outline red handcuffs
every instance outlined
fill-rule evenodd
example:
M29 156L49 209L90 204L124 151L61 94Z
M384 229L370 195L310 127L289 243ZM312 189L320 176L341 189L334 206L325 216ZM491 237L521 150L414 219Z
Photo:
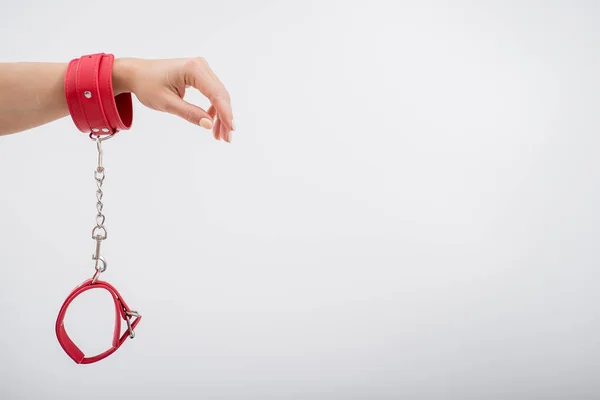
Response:
M93 173L98 187L97 193L97 208L96 225L92 232L92 237L96 242L96 250L92 258L96 263L94 276L81 284L70 293L60 309L56 322L56 336L63 350L78 364L90 364L101 360L114 353L128 338L135 338L134 330L142 318L136 311L131 310L118 291L107 282L98 280L99 275L106 269L106 262L100 254L100 244L108 236L104 225L105 217L102 212L102 184L104 180L104 168L102 164L102 141L112 137L121 130L126 130L131 127L133 116L132 98L130 93L124 93L115 97L112 84L112 73L114 58L112 54L100 53L82 56L69 62L64 83L65 93L70 115L75 125L81 132L88 133L90 138L95 140L98 148L98 166ZM69 337L64 325L64 320L68 307L77 296L91 289L103 289L108 291L114 300L115 310L115 326L111 348L95 356L86 357ZM121 334L121 318L127 323L127 329Z

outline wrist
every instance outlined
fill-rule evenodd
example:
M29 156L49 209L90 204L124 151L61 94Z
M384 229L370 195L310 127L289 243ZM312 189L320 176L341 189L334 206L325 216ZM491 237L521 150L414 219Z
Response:
M134 91L134 82L137 59L131 58L115 58L113 65L112 77L113 83L113 91L115 96L124 93L129 93Z

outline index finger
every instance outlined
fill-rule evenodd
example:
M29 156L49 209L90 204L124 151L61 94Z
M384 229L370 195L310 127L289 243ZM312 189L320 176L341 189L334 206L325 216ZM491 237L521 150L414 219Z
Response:
M235 126L233 120L233 115L230 96L223 84L209 66L205 59L198 57L190 60L186 65L186 77L190 78L185 80L207 97L216 110L222 123L229 130L234 130Z

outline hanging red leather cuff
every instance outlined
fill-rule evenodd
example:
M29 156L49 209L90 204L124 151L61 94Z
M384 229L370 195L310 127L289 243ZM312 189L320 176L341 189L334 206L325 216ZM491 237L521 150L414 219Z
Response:
M112 135L121 130L128 130L131 126L133 118L133 107L131 93L124 93L114 96L112 78L114 59L114 54L96 53L71 60L68 66L64 84L66 99L73 122L80 131L95 136Z
M60 310L56 323L56 334L59 342L64 351L78 364L90 364L101 360L107 357L113 353L124 343L126 339L134 337L134 330L142 318L136 311L131 310L120 294L113 286L106 282L97 280L94 284L92 279L88 279L72 291L63 304ZM91 357L87 357L70 338L67 333L64 326L64 321L67 310L72 301L81 294L92 289L105 289L112 295L115 307L115 325L111 347L102 353ZM127 330L121 334L121 319L125 320L127 324ZM136 318L131 322L132 317Z

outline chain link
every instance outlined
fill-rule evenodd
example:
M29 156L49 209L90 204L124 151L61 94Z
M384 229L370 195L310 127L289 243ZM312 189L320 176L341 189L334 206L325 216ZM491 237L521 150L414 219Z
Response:
M103 194L102 187L105 177L105 172L102 161L103 154L102 143L103 140L99 136L95 138L98 154L98 161L97 166L94 172L94 178L97 186L96 195L97 202L96 204L97 214L95 220L96 224L92 231L92 237L96 242L95 254L92 255L92 258L95 262L95 269L96 271L93 277L92 283L95 283L101 273L105 271L107 267L107 261L100 255L101 242L107 238L107 231L104 225L106 217L103 213Z

